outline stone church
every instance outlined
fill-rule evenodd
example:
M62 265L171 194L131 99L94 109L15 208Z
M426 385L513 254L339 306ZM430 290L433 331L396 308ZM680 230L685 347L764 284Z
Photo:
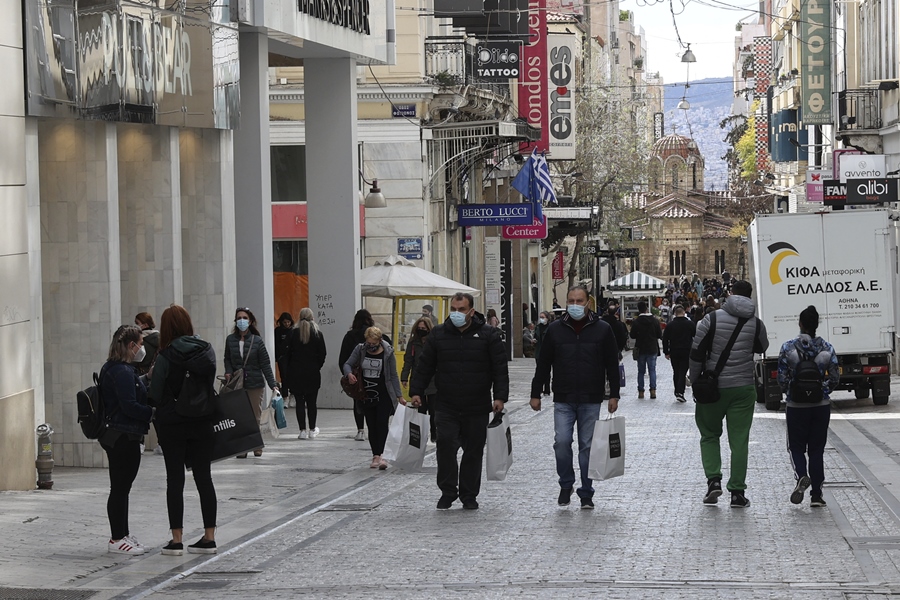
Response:
M638 249L639 256L634 265L635 269L667 281L684 274L690 275L695 270L702 278L717 277L725 270L739 278L746 271L741 239L730 234L734 222L730 215L735 201L727 192L704 192L704 174L705 162L694 139L673 133L658 140L653 146L649 168L649 192L633 195L627 202L630 208L639 210L643 216L628 224L632 232L632 242L628 245Z

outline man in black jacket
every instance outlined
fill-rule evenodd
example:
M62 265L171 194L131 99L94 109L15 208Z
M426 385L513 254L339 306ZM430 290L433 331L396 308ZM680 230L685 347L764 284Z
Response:
M509 376L505 347L498 330L486 324L483 316L474 310L474 299L470 294L458 293L450 300L450 315L444 323L435 327L425 339L423 351L418 359L410 384L411 405L421 406L421 396L434 376L437 389L434 407L437 432L437 483L442 493L436 509L447 510L458 497L466 510L478 509L476 498L480 490L482 465L489 413L502 411L509 395ZM457 465L457 453L461 446L463 450L461 461Z
M685 402L686 376L689 366L689 359L691 347L696 328L696 324L690 319L686 317L684 307L677 304L674 308L674 317L663 332L663 352L665 356L671 363L674 375L674 388L676 400L681 403Z
M637 303L639 314L633 321L631 326L630 337L635 340L635 345L638 355L638 399L644 399L644 379L645 371L649 372L650 399L656 399L656 361L660 353L658 340L662 338L662 331L658 319L650 313L647 301L642 300Z
M607 310L600 318L612 328L616 341L619 352L619 358L621 361L622 355L627 346L628 331L624 323L622 323L618 316L619 304L614 300L610 300Z
M567 293L567 311L562 318L550 324L544 339L532 385L530 405L535 412L541 410L541 391L546 382L550 381L551 369L554 407L554 451L561 490L558 499L559 506L568 506L575 482L572 447L574 426L578 426L579 462L581 485L577 491L583 509L594 509L592 480L587 475L593 431L599 416L605 388L604 376L608 380L610 391L608 410L611 414L617 411L619 393L618 347L612 329L593 312L587 308L588 294L584 286L573 286Z

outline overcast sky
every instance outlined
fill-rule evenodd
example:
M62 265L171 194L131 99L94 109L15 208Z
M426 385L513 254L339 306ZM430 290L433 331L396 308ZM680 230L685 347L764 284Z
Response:
M676 15L675 20L683 43L690 43L697 62L690 64L689 80L731 76L734 51L735 26L738 21L756 22L755 13L759 3L754 0L701 0L722 7L713 8L696 0L689 1L681 13ZM687 65L680 60L685 50L679 46L668 1L654 4L643 0L622 0L620 9L634 11L636 24L644 28L649 52L645 62L645 70L649 72L659 71L667 83L686 81ZM676 12L682 8L680 0L673 0ZM741 10L733 10L726 7L735 7Z

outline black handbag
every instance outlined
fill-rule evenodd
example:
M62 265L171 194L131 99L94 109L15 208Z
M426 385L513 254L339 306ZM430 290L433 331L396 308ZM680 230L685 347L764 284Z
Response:
M214 440L212 454L212 461L219 461L263 447L264 444L257 419L253 410L249 396L246 390L241 389L219 395L212 418L212 425L214 433Z
M748 319L740 318L729 340L721 354L714 370L711 371L705 368L705 363L711 350L712 342L715 332L715 311L710 314L710 327L704 339L698 347L701 352L704 368L700 375L691 384L692 394L697 404L709 404L717 402L720 398L720 391L718 385L718 378L725 365L734 344L742 328Z

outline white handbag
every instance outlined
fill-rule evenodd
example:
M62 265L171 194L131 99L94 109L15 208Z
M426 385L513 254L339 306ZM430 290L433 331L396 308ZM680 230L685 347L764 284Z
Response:
M493 481L504 481L513 462L511 431L508 420L503 417L507 416L505 410L500 413L496 413L488 426L486 448L486 471L487 479Z
M389 431L382 458L392 463L395 468L410 471L420 471L423 465L430 425L429 415L418 413L417 409L402 405L397 406Z
M625 417L609 415L597 421L592 438L589 460L588 477L592 479L601 481L624 475L625 469Z

